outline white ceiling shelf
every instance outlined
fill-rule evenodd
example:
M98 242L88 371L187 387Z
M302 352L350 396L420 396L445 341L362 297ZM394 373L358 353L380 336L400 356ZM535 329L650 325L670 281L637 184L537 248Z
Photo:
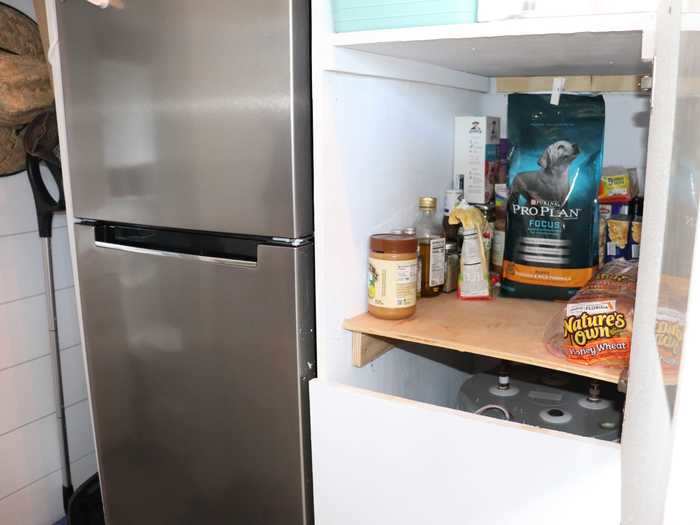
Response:
M653 30L654 13L584 16L510 20L494 22L343 33L333 34L332 41L335 46L424 63L487 77L510 76L596 75L627 75L648 73L651 68L650 63L643 60L643 38L646 31Z

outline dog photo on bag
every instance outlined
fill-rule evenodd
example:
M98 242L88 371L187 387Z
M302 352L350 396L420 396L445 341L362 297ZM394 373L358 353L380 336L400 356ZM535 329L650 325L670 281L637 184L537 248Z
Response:
M511 193L525 196L529 200L557 201L564 205L570 189L568 174L568 168L580 151L578 145L565 140L560 140L549 145L542 153L538 161L539 170L519 173L512 182Z

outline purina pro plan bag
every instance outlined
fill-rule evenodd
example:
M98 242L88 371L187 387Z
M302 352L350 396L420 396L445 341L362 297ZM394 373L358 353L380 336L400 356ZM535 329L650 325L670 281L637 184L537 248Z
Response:
M597 198L602 164L605 108L602 96L561 95L559 105L551 105L549 95L512 94L508 102L508 135L515 148L509 173L510 194L507 204L507 229L501 295L545 299L569 299L591 279L598 266L598 222Z

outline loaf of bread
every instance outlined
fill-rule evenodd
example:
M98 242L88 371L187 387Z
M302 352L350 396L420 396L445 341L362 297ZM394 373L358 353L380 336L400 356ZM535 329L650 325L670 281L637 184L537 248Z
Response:
M624 366L628 365L631 345L637 275L637 263L620 259L609 262L570 300L557 316L550 321L545 333L545 342L549 350L571 361L588 365Z

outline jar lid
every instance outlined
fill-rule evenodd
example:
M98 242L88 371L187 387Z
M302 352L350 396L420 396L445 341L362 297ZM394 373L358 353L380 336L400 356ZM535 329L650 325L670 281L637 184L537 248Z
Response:
M433 208L433 209L437 208L437 199L434 197L420 197L419 200L419 207L422 208Z
M383 253L415 253L417 250L417 240L415 236L400 234L375 234L370 237L370 250Z

